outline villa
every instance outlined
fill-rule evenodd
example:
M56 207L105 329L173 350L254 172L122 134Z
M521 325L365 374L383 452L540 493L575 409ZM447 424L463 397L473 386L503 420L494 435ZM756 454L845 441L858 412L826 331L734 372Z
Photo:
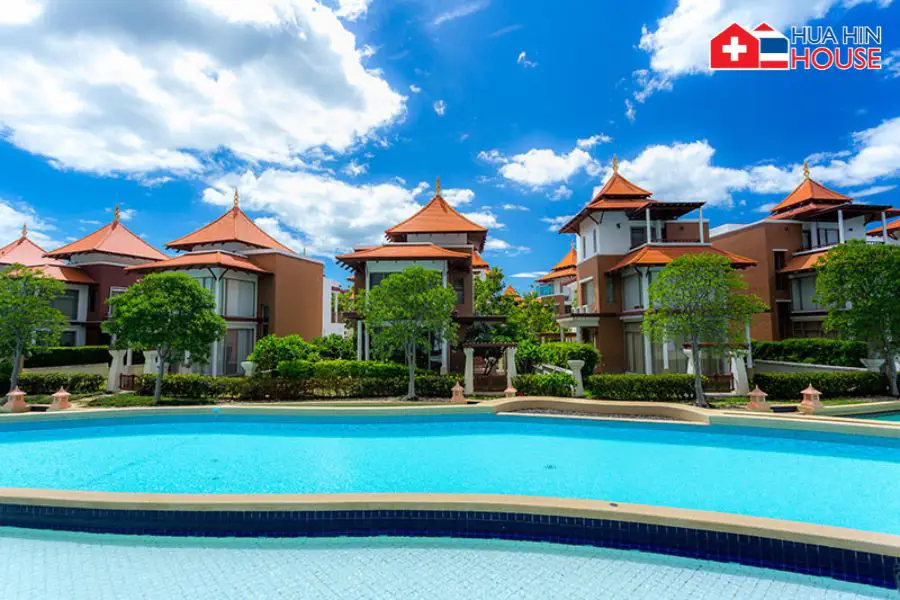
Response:
M573 242L569 252L546 274L536 279L536 293L538 298L556 303L558 307L558 312L560 316L566 315L572 312L573 303L576 301L577 275L576 267L578 260L574 242Z
M887 226L888 217L899 215L900 211L889 206L860 204L845 195L830 189L810 178L809 168L804 164L804 179L795 189L772 209L770 215L757 222L739 225L727 224L713 229L711 237L714 248L752 258L759 266L745 271L745 277L751 291L772 307L769 312L754 316L751 327L752 338L760 340L779 340L792 337L825 337L829 334L822 328L827 311L813 301L816 276L815 268L833 246L855 239L876 243L891 243L900 229L900 222ZM882 227L867 234L865 226L874 221L881 221Z
M301 256L263 231L240 209L238 193L236 189L232 208L212 223L164 245L169 249L185 253L180 255L129 266L125 271L133 276L156 272L171 271L189 274L216 297L216 311L227 321L227 333L223 340L213 345L210 364L199 368L204 375L243 375L242 363L253 350L257 339L270 334L283 335L298 334L308 340L322 335L325 315L331 320L330 299L335 295L331 287L324 291L324 263Z
M468 326L480 318L474 314L474 280L478 271L486 271L488 266L478 254L484 247L488 230L467 218L454 209L441 195L440 179L437 179L435 196L422 208L406 220L386 230L387 244L356 247L353 252L337 256L337 261L353 272L353 283L356 289L371 290L392 274L413 266L419 266L440 272L444 283L455 291L457 300L453 318L460 324L459 337L463 337ZM463 367L463 352L451 351L450 340L434 338L428 360L429 366L444 372L460 372ZM362 320L356 319L358 356L360 360L368 360L370 356L371 340Z
M618 163L614 157L612 176L590 202L560 229L560 233L576 235L574 280L568 280L567 286L576 285L572 310L558 318L561 329L574 329L576 340L592 344L601 352L604 371L642 373L683 372L687 370L686 358L677 339L664 344L655 343L640 329L644 311L649 304L648 290L655 274L676 258L684 255L711 252L727 257L735 268L744 269L757 265L755 260L714 246L710 243L708 223L702 219L702 202L671 202L652 199L652 193L627 180L618 171ZM555 273L566 273L565 278L572 277L571 260L567 257ZM697 220L678 219L696 210L699 214Z

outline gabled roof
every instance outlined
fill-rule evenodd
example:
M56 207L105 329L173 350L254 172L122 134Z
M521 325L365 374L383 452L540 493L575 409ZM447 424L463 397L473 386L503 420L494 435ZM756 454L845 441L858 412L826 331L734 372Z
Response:
M120 256L139 258L153 261L167 259L166 255L159 251L128 229L125 225L120 222L118 207L116 207L116 213L113 221L94 232L74 242L47 253L46 257L67 258L76 254L96 252Z
M414 244L402 243L393 243L374 247L358 249L351 253L335 256L336 260L350 267L355 267L367 261L374 260L448 260L471 262L472 257L471 253L454 251L429 243L418 243Z
M652 193L634 184L618 173L617 166L614 170L613 174L603 187L594 198L593 202L604 199L622 198L635 199L645 199L650 197Z
M555 271L563 269L570 267L575 267L577 264L577 253L573 244L572 246L565 256L550 270Z
M889 236L894 237L900 236L900 220L898 220L888 224L886 229ZM877 228L869 231L867 233L868 236L882 236L882 227ZM0 250L0 260L2 260L2 250Z
M75 284L94 284L97 282L80 268L53 263L32 267L39 270L46 276L57 280Z
M195 231L180 238L165 244L168 248L180 250L189 250L196 246L211 244L221 244L231 242L236 242L259 248L279 250L294 253L294 251L276 240L266 233L258 226L239 208L237 191L235 189L234 205L230 210L211 223Z
M561 278L576 276L577 253L573 245L564 257L552 268L550 272L536 279L537 282L546 282Z
M199 268L213 267L257 273L266 273L269 272L259 267L244 257L221 251L206 251L186 254L161 261L147 263L126 268L125 271L146 272L151 272L194 269Z
M779 272L781 274L792 273L815 270L820 261L827 258L828 249L815 252L793 256Z
M473 250L472 259L472 264L473 268L478 269L489 269L489 264L482 258L478 252Z
M27 227L23 227L23 229L21 237L1 248L0 249L0 263L7 264L21 264L25 266L51 265L63 265L61 261L45 258L46 251L32 241L27 236Z
M848 203L853 200L849 197L834 191L815 181L810 178L808 165L804 161L804 179L792 192L773 208L771 212L774 215L806 203L815 202L822 204Z
M563 278L573 277L573 278L577 276L577 271L575 267L568 267L562 269L554 270L536 279L536 281L541 283Z
M618 271L630 266L664 266L676 259L687 254L697 254L710 253L724 256L730 260L734 268L745 268L755 266L757 261L720 249L709 246L687 245L682 246L676 245L650 245L643 246L627 255L618 263L606 272L611 273Z
M511 297L516 300L521 300L520 294L509 284L502 294L503 296L507 296Z
M401 234L422 233L486 233L487 229L465 217L453 208L438 192L425 206L410 217L385 231L388 236Z

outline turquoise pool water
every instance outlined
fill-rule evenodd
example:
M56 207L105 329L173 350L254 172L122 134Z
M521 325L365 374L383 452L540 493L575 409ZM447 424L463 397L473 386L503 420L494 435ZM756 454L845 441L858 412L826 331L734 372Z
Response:
M861 415L854 417L857 418L872 419L876 420L887 421L900 421L900 412L894 412L892 413L887 413L867 415Z
M344 598L353 599L516 600L585 599L626 600L717 600L733 598L758 600L896 598L897 592L810 576L727 564L617 550L491 540L464 540L373 538L362 540L279 539L273 540L184 539L33 532L0 528L0 578L4 598L88 600L112 599L147 600L241 600L283 598L311 600Z
M225 493L443 492L516 494L594 499L738 513L900 534L900 443L896 440L731 427L712 427L659 423L649 424L507 416L460 418L289 418L258 416L209 416L91 420L72 423L0 424L0 452L4 458L0 487L47 488L128 492Z

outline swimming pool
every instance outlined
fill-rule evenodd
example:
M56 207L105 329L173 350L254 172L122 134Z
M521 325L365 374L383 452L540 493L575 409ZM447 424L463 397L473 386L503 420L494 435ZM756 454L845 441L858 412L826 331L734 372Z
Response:
M736 427L578 420L509 416L342 418L207 414L192 416L159 416L69 421L37 421L0 424L0 451L6 459L0 473L0 487L128 492L223 494L296 494L400 492L508 494L603 500L740 514L900 534L900 441L882 438Z
M597 598L626 600L752 598L760 600L896 598L896 592L819 577L715 562L610 549L506 541L397 538L349 539L283 539L223 540L122 536L42 532L0 528L0 574L5 598L66 598L70 599L127 598L136 600L290 598L359 598L498 599Z
M892 412L888 413L869 414L857 415L851 415L855 418L871 419L875 420L886 421L894 421L892 422L900 421L900 412Z

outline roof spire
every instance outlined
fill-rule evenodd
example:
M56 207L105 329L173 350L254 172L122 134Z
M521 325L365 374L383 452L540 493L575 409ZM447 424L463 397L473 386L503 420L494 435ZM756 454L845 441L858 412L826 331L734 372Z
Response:
M239 193L237 188L234 189L233 204L233 208L238 210L239 206Z
M439 175L436 179L436 195L441 195L441 184L440 177Z
M120 210L119 205L117 202L114 209L114 218L113 223L116 224L119 222L120 216Z
M27 223L24 223L22 227L21 236L22 238L26 238L28 232Z
M616 154L614 154L612 164L613 172L617 174L618 172L618 160Z
M810 178L810 173L807 160L804 160L803 167L803 172L805 180Z

